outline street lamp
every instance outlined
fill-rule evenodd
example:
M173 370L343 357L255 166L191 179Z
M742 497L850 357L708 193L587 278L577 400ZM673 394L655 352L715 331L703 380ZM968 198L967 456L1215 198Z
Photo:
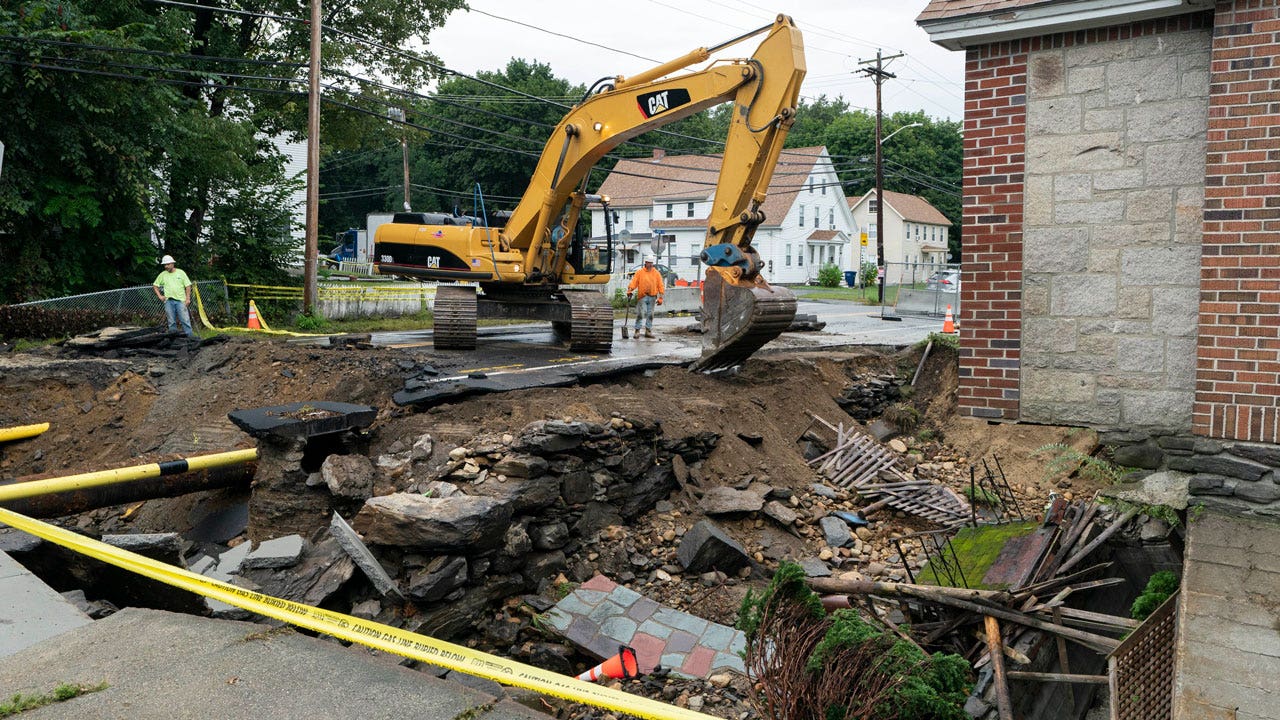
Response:
M910 123L899 128L885 137L881 137L882 128L880 112L876 118L876 181L875 186L876 208L877 238L877 262L879 271L878 286L878 301L881 307L881 312L883 317L885 286L887 275L887 270L884 252L885 241L883 215L883 157L882 146L884 142L903 130L913 127L921 127L922 123Z

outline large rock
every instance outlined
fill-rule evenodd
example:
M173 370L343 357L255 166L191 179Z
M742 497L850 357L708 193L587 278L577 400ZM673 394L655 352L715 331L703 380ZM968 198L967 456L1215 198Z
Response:
M373 464L367 456L356 454L350 455L329 455L321 465L320 474L332 494L336 496L362 500L369 498L373 492L375 472Z
M623 517L629 519L651 509L658 500L665 499L677 485L674 471L669 463L661 465L651 466L642 476L631 483L629 495L622 500L618 508Z
M1248 481L1256 481L1260 479L1269 471L1269 467L1265 465L1224 455L1198 456L1174 457L1169 460L1169 469L1194 473L1204 473L1229 476Z
M408 593L414 599L427 602L443 599L455 590L465 585L468 579L468 565L466 559L462 557L441 556L433 559L426 567L411 573L408 585Z
M707 515L716 515L759 511L764 505L764 497L751 491L739 490L727 487L714 487L706 491L699 504Z
M562 521L552 523L532 526L529 533L534 549L546 551L558 549L566 545L570 538L570 532L567 524Z
M508 477L501 481L492 470L482 482L473 484L470 489L476 494L510 504L515 513L528 513L551 505L561 496L561 481L553 475L541 474L533 478L517 477Z
M825 516L819 522L824 535L824 539L827 545L832 548L844 547L853 543L853 536L847 524L842 520L834 516Z
M491 474L504 475L508 477L529 478L535 477L545 474L549 468L546 460L535 456L518 454L508 454L492 467Z
M1270 503L1280 499L1280 486L1264 481L1250 483L1246 482L1239 483L1235 489L1235 496L1252 502L1263 503Z
M1280 467L1280 445L1235 443L1228 449L1231 454L1271 466Z
M1102 494L1137 504L1167 506L1176 510L1184 510L1187 505L1191 475L1175 471L1162 471L1149 475L1138 482L1119 485L1104 489Z
M1164 452L1154 443L1148 442L1114 448L1113 455L1114 460L1119 466L1152 469L1159 468L1165 457Z
M352 524L369 543L427 550L484 550L499 546L512 516L513 510L511 503L487 497L461 495L445 498L430 498L408 493L397 493L368 499Z
M301 561L287 572L270 569L245 570L241 576L264 593L318 607L340 589L353 575L356 565L333 537L326 537L305 549Z
M697 523L685 533L677 550L677 558L687 571L696 573L718 570L729 574L751 564L751 560L744 549L718 526L710 521L704 520Z

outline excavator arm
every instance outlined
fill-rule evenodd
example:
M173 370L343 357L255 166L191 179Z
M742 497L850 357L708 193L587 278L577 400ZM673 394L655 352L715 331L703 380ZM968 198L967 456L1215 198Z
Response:
M761 264L751 244L756 229L765 219L760 209L793 120L805 67L802 36L789 16L779 15L774 23L711 48L702 48L631 78L619 77L572 109L559 124L544 149L528 189L500 234L501 247L523 253L527 283L573 282L572 273L567 273L568 238L552 241L554 226L572 227L583 205L585 182L590 170L610 151L631 138L728 101L734 104L702 258L708 266L708 291L703 307L704 353L696 367L710 371L735 365L789 326L795 311L795 297L783 288L771 288L759 275ZM665 76L709 59L712 53L761 33L768 33L752 57L719 64L671 78Z

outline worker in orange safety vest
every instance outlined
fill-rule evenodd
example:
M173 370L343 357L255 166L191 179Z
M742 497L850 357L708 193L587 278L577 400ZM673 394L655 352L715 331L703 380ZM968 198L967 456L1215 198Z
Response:
M665 287L661 274L655 267L656 258L651 254L644 256L644 265L634 275L629 285L627 296L629 301L634 293L638 299L635 326L636 337L639 336L643 319L644 325L644 337L653 338L652 327L655 302L658 306L662 304Z

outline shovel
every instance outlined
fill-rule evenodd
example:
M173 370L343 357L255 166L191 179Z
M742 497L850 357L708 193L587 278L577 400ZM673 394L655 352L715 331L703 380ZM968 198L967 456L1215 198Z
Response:
M621 335L623 339L629 339L630 336L628 327L629 323L629 314L630 298L628 296L624 298L624 323L621 329Z

